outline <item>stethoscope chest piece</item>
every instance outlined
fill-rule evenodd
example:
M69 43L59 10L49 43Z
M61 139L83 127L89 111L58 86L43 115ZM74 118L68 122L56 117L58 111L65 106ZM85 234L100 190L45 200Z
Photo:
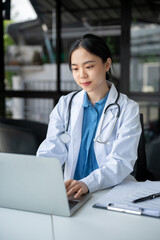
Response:
M66 144L70 142L71 137L70 136L67 132L63 132L65 133L62 133L59 137L62 142Z

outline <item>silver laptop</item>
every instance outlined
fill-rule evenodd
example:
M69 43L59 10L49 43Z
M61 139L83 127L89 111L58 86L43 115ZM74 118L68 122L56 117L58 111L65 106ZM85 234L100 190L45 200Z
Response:
M70 216L90 198L90 194L85 195L76 200L74 198L70 198L70 205L66 193L61 166L59 160L54 158L39 157L35 156L27 155L4 153L0 153L0 207L10 208L15 209L48 214L58 215L65 216Z

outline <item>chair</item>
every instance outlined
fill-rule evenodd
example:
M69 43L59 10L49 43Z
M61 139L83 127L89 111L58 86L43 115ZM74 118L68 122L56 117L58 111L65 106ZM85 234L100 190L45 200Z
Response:
M144 130L143 118L143 114L140 113L140 120L142 131L139 142L138 149L138 157L134 167L134 170L132 174L136 179L138 181L143 181L147 180L148 176L147 166L146 153L145 145Z
M15 153L30 154L35 155L36 152L40 144L45 138L47 130L47 125L45 124L32 121L25 120L5 119L0 119L0 151L5 152ZM142 130L142 132L140 138L138 149L138 157L134 167L134 172L133 170L132 174L136 179L138 181L144 181L146 180L148 176L147 165L146 157L145 142L144 133L143 118L143 114L140 114L140 119Z
M0 119L0 151L3 152L13 153L26 154L35 155L38 148L40 144L45 138L47 130L47 125L43 123L36 122L27 120L4 119L3 119Z
M147 154L147 161L148 175L148 179L154 181L159 181L160 179L160 137L158 137L158 138L154 140L149 144Z

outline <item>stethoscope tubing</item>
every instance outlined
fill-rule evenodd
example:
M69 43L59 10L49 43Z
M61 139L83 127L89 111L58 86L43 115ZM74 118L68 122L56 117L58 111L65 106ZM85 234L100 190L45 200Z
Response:
M104 111L103 116L103 117L100 128L100 132L96 139L94 139L94 142L97 142L102 144L106 144L108 141L110 137L111 136L114 129L118 120L120 113L120 104L119 106L118 101L120 93L118 91L118 95L116 100L115 103L112 103L108 105ZM102 141L101 136L101 135L103 124L107 110L112 106L114 106L115 104L118 108L118 109L115 121L110 131L108 138L104 141ZM99 137L99 141L98 139Z
M118 91L118 93L115 103L112 103L107 106L104 111L103 116L102 122L100 128L100 132L97 138L93 140L95 141L93 142L97 142L102 144L106 144L108 141L114 129L119 117L120 113L120 104L119 106L118 101L120 93ZM101 139L101 135L100 137L102 130L103 124L107 110L112 106L114 106L115 104L118 108L118 109L115 121L108 137L107 140L103 141ZM68 132L69 126L71 115L71 109L72 101L75 95L81 91L80 89L79 91L75 92L72 96L69 103L68 108L68 118L67 125L65 131L65 132L60 135L60 138L62 142L66 143L70 141L70 136ZM68 134L68 140L66 141L64 140L63 142L63 137L61 136L65 136L66 139ZM98 139L99 137L99 141Z

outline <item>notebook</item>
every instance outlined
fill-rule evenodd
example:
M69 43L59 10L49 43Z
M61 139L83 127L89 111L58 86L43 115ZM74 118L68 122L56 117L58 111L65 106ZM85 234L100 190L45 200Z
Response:
M69 202L66 194L65 183L64 185L63 175L60 163L58 159L54 158L39 157L30 155L26 155L6 153L0 153L0 207L22 210L34 212L64 216L70 216L90 198L90 194L83 195L76 201L72 196L69 200L71 201L71 206L69 206Z

